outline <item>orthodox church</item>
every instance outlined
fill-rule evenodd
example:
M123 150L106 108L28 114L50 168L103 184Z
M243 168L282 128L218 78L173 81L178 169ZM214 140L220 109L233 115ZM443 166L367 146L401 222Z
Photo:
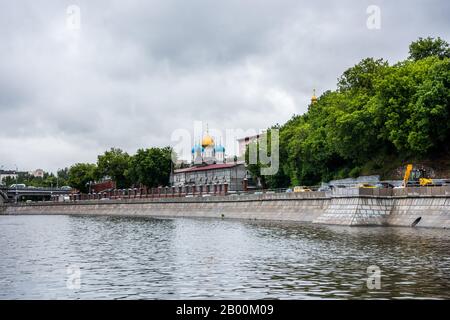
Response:
M216 143L215 139L210 135L207 128L205 135L195 143L191 150L191 167L174 170L171 174L170 181L172 186L183 189L183 192L192 193L192 190L201 190L205 193L211 193L211 190L221 189L225 186L227 191L245 191L259 187L259 183L253 179L247 169L244 161L238 161L236 156L234 161L227 163L226 159L225 148L221 143ZM239 147L241 155L245 152L245 147L251 142L260 139L259 135L238 139ZM317 103L316 90L314 89L311 99L310 107Z
M225 149L221 143L216 146L214 139L209 135L208 130L201 141L201 142L194 145L191 151L192 155L192 164L198 165L201 164L207 164L226 163L225 153Z
M191 167L174 170L171 176L171 182L172 186L185 188L187 192L191 192L192 188L196 188L196 190L202 190L207 193L217 189L217 186L221 188L226 185L228 191L237 191L247 189L250 177L244 162L233 161L227 164L225 149L221 142L217 144L215 139L210 135L207 128L205 135L195 143L191 150Z

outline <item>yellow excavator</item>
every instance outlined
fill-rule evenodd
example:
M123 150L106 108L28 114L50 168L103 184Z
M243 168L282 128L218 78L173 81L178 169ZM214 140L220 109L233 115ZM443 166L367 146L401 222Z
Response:
M426 170L422 168L421 169L413 168L413 164L408 164L406 170L403 181L403 187L412 186L422 186L420 187L429 186L433 186L435 185L432 179L428 177Z

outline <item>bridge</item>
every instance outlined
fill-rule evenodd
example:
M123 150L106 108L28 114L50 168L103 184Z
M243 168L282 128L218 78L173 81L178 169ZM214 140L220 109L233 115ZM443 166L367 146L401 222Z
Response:
M43 200L52 198L53 196L66 195L70 194L72 190L67 190L56 188L37 188L33 187L19 188L12 188L8 187L0 186L0 203L5 202L14 202L24 198L28 198L31 197L35 198L39 198Z

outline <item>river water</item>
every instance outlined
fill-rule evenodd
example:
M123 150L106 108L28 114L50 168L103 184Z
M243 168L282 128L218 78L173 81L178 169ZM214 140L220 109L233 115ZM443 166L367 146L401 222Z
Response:
M0 299L266 299L309 299L450 298L450 230L370 227L361 228L337 227L306 224L205 219L163 219L119 217L55 216L0 216ZM380 270L380 277L370 271Z

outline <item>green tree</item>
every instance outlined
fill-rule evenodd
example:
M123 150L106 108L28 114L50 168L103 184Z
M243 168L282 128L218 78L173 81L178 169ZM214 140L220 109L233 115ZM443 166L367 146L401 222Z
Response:
M382 59L367 58L345 71L338 81L338 90L325 92L303 115L297 115L280 127L280 171L275 177L264 177L263 182L268 186L284 187L298 185L310 185L336 178L376 173L393 162L414 158L419 159L428 158L449 152L450 126L450 60L448 56L448 45L439 38L436 42L421 39L411 45L411 58L391 66ZM257 176L260 169L259 163L249 167L250 171Z
M10 176L8 176L4 178L3 177L2 182L3 184L9 187L10 186L13 184L16 184L16 179Z
M439 37L435 39L431 37L424 38L420 38L416 41L412 42L409 48L409 59L416 61L432 56L436 56L440 58L450 58L450 51L449 44L445 41Z
M125 152L118 148L112 148L103 154L98 156L97 165L96 178L101 179L105 177L109 177L116 182L117 188L125 188L130 186L130 182L126 175L127 170L129 169L131 157Z
M47 187L48 188L53 187L54 189L57 185L57 180L56 176L52 173L44 173L44 176L40 183L41 183L43 187Z
M278 124L266 131L266 133L262 134L259 139L246 146L245 157L245 161L247 166L247 170L250 172L252 177L259 180L263 188L276 188L284 186L289 182L289 178L285 174L283 168L279 167L277 172L272 175L262 175L262 168L268 168L272 166L271 160L272 154L272 129L281 129ZM255 158L250 160L250 149L256 150ZM280 158L284 156L283 151L278 144L279 153L278 156ZM263 155L268 158L264 162L268 161L269 163L264 163L260 160ZM266 143L260 143L261 139L266 139Z
M407 156L417 155L424 156L430 152L435 152L444 147L449 136L449 107L450 93L449 89L450 77L450 62L448 58L441 60L435 57L430 57L417 61L407 61L394 66L389 74L380 82L377 95L379 101L378 122L384 125L379 133L395 145L396 149Z
M382 76L388 67L388 63L382 59L366 58L354 66L345 71L342 76L338 80L338 86L339 90L364 89L373 92L375 82L378 77Z
M97 168L95 164L83 163L78 163L70 167L68 171L68 184L73 188L77 189L82 192L87 193L89 190L89 183L95 181L95 172Z
M58 183L60 187L69 184L67 183L68 179L68 174L69 168L63 168L65 169L60 169L57 171Z
M131 157L129 168L126 173L128 180L132 181L135 184L142 184L148 187L168 186L169 182L172 165L172 161L171 156L172 150L169 146L164 148L159 148L139 149L135 155Z

